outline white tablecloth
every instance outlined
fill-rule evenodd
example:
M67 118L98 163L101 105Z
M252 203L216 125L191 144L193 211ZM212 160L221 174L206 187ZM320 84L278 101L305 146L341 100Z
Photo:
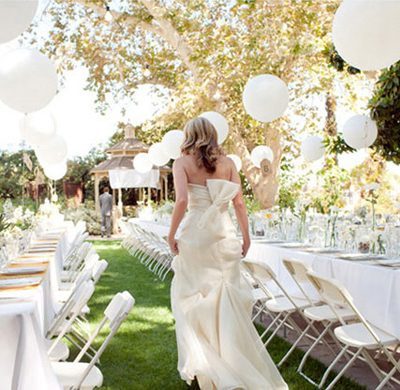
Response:
M298 294L298 289L283 265L282 259L286 258L303 261L311 266L315 272L323 276L333 278L341 282L349 291L353 297L356 305L367 319L376 326L400 338L400 270L391 269L386 267L365 264L355 261L342 260L328 255L305 252L295 249L282 248L276 245L253 241L247 257L253 259L267 262L276 273L278 278L291 293Z
M52 390L61 389L56 377L51 367L43 337L42 328L39 323L43 321L43 310L41 303L42 294L38 291L37 296L31 296L30 299L26 298L27 302L15 303L0 303L0 388L6 390Z
M57 286L56 265L53 257L51 259L47 272L39 287L26 290L6 290L0 291L0 390L55 390L61 388L53 371L48 357L44 337L56 313L55 300L55 291ZM13 297L21 300L5 300L4 297Z

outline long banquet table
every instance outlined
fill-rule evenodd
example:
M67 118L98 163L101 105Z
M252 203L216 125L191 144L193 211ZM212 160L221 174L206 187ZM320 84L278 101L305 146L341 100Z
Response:
M310 266L319 275L336 279L348 289L361 313L374 325L400 339L400 269L370 264L365 261L353 260L344 260L333 254L313 253L307 252L299 248L287 248L259 240L253 240L247 258L265 262L274 270L278 278L291 293L298 294L298 289L282 262L285 258L302 261Z
M64 230L59 230L48 232L33 243L27 252L12 261L0 276L0 389L37 390L47 390L60 389L60 385L51 368L44 336L55 314L55 307L53 295L56 288L55 261L56 250ZM7 286L5 280L11 281L29 277L31 284L23 286ZM7 271L17 270L27 269L25 274L11 275ZM29 268L37 270L30 273ZM36 272L40 268L43 272Z
M400 269L370 264L357 260L344 260L332 253L314 253L303 250L305 248L290 248L281 246L286 244L271 243L264 240L254 238L252 242L247 258L265 262L274 270L278 278L288 290L292 294L301 296L300 291L282 263L283 258L296 259L302 261L311 266L314 271L322 276L333 278L342 283L349 291L353 297L356 305L364 316L374 325L392 334L400 339ZM142 220L138 218L128 220L164 238L168 233L169 227L158 222ZM309 291L309 293L317 295L315 291Z

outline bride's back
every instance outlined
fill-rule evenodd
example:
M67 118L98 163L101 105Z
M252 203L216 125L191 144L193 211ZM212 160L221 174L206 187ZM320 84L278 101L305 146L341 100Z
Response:
M188 183L200 185L206 185L206 181L209 179L221 179L230 181L232 178L232 171L233 163L231 159L223 155L218 156L215 166L215 171L212 173L208 172L204 166L199 166L198 158L192 154L184 155L180 158L186 174L187 176Z

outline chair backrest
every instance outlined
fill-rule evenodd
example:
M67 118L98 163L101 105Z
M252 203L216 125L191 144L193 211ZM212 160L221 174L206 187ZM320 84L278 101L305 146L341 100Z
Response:
M79 284L77 284L68 299L56 315L47 333L46 337L50 338L54 336L66 322L67 318L74 320L80 313L85 304L88 302L94 291L94 283L90 279L90 272L86 272L83 276Z
M103 259L94 263L92 271L92 278L95 284L96 284L105 270L106 270L108 266L108 262L107 261Z
M268 288L267 284L271 282L275 284L281 292L280 296L284 295L290 300L293 305L295 305L295 303L279 281L275 273L269 265L265 263L253 260L247 259L243 259L241 264L243 265L244 269L248 271L253 279L256 281L259 287L266 295L272 298L276 297L277 294L275 294Z
M273 270L266 264L262 264L258 262L248 259L243 259L242 262L243 267L248 271L253 278L259 282L265 283L270 281L277 277L276 276Z
M123 321L133 308L135 301L132 295L129 292L125 291L115 295L105 310L103 319L93 333L92 333L87 342L75 359L74 362L79 362L86 353L97 336L107 323L109 323L109 333L98 350L91 360L80 378L77 378L77 384L72 388L79 389L84 380L94 366L99 360L102 354Z
M308 272L312 272L312 268L301 261L289 259L284 259L283 262L284 265L295 282L302 294L309 303L313 305L313 300L304 288L304 284L314 287L309 278L307 274Z
M336 280L322 277L313 272L309 272L308 275L311 281L315 286L322 298L330 307L338 319L342 324L346 323L336 309L339 307L345 307L352 310L355 317L367 330L372 336L376 342L382 345L379 337L377 334L355 305L352 297L348 290Z
M349 301L352 302L352 298L348 291L335 280L323 277L319 275L312 271L308 271L307 276L318 292L323 300L327 303L340 307L347 307Z

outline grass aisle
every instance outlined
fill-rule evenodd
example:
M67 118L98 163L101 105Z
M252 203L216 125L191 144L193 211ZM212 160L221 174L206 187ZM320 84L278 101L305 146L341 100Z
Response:
M114 294L119 291L129 290L135 298L136 302L133 310L116 335L101 358L101 367L105 380L102 389L115 390L148 389L148 390L183 389L188 388L180 379L176 369L177 355L173 319L170 308L169 290L171 277L164 282L161 282L125 250L120 245L120 241L95 241L95 247L101 257L109 261L109 266L96 287L96 291L90 302L91 312L89 319L92 323L97 323L101 320L104 309ZM282 369L283 374L288 384L290 389L306 390L315 388L299 376L296 371L302 353L296 352ZM284 341L275 339L269 350L275 361L287 350L287 345ZM334 389L361 389L361 387L347 380L343 380ZM322 366L314 360L312 370L317 377L321 372Z

